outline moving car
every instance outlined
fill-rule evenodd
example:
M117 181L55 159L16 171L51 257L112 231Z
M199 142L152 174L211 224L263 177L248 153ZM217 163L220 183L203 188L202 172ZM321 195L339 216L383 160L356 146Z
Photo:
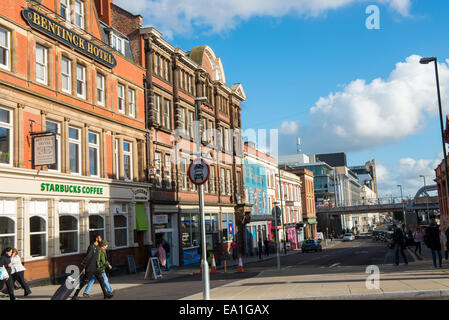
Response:
M350 241L355 240L355 236L351 233L345 233L343 237L343 241Z
M322 247L320 243L316 240L305 240L303 244L302 245L302 253L309 251L313 251L317 252L318 251L322 251Z

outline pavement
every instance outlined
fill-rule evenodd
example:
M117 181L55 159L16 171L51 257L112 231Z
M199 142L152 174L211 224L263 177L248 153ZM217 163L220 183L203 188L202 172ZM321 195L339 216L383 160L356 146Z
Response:
M239 260L227 262L227 273L224 273L224 264L217 267L218 274L212 275L210 295L212 300L342 300L403 299L449 299L449 262L443 258L443 268L433 269L430 250L424 247L421 256L414 255L413 250L407 249L408 265L392 266L393 250L386 250L385 244L375 244L366 239L353 244L343 243L337 240L324 247L323 253L300 254L298 250L291 250L286 255L281 253L282 267L279 272L275 266L276 254L259 260L257 256L243 258L245 273L235 273ZM144 272L128 275L115 276L110 278L111 285L117 293L115 299L167 299L202 300L199 270L199 264L174 268L163 272L163 280L144 280ZM39 287L31 287L33 294L23 300L49 300L59 285L47 285ZM90 299L102 299L101 288L97 284L92 287ZM181 288L184 281L184 289L178 289L178 295L163 294L162 290L172 284L173 289ZM379 271L378 284L367 267L371 262ZM379 255L374 259L370 250L377 246ZM343 263L351 257L360 263ZM22 299L22 289L16 291L17 298ZM152 290L154 295L141 295ZM365 255L369 255L369 259L361 259ZM8 298L0 296L0 301ZM290 259L291 263L283 263Z

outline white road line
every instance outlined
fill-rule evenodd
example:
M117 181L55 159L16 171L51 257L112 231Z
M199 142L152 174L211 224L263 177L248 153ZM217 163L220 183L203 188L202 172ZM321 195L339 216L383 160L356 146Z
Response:
M336 263L332 265L329 267L330 268L340 265L340 263Z

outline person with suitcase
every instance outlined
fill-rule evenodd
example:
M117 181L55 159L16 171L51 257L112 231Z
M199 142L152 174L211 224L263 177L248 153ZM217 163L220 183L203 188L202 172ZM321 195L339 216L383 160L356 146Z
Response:
M99 268L100 270L105 283L106 288L108 292L108 293L112 294L113 291L110 285L109 280L106 274L106 269L112 269L112 267L107 258L107 253L106 251L108 247L108 241L104 240L103 240L100 245L100 249L98 258L99 260ZM83 297L90 297L89 293L92 286L95 282L96 278L92 277L85 289L83 295Z
M80 284L71 300L78 300L79 298L78 296L83 287L90 281L92 277L96 276L95 277L100 284L104 297L104 299L109 299L113 297L113 295L107 292L104 280L99 267L99 245L101 241L101 237L97 236L95 242L89 247L86 255L81 264L83 268L82 271L83 276Z

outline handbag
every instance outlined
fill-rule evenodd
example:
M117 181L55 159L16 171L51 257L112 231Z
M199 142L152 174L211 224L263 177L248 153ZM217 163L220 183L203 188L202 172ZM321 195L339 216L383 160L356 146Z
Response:
M1 266L0 271L0 280L7 280L9 277L9 275L5 267L3 266Z

